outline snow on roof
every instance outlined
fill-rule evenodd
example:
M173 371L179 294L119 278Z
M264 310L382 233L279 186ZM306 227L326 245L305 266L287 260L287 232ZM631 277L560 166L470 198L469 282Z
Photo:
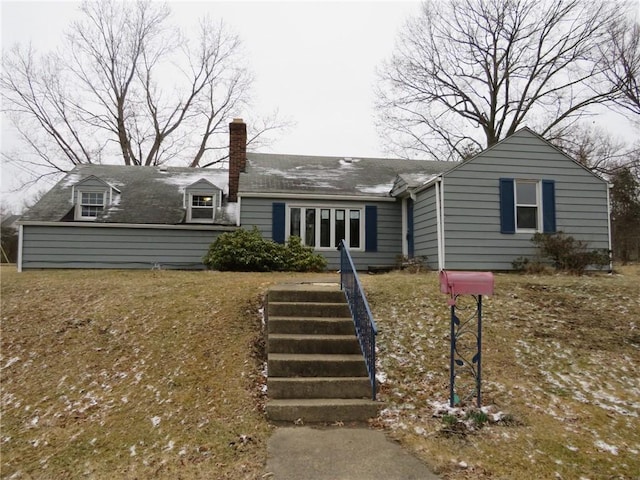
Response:
M197 169L187 172L176 172L169 168L166 172L171 174L164 177L160 177L158 181L171 185L177 186L180 192L183 193L185 189L203 179L205 180L227 193L228 185L228 170L217 170ZM160 172L165 173L165 170Z

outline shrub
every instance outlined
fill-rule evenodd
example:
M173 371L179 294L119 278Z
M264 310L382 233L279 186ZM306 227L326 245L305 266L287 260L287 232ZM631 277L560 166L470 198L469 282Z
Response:
M530 274L538 274L543 273L548 269L541 261L536 259L532 260L526 257L519 257L512 261L512 266L515 271Z
M419 273L423 271L427 271L430 269L427 265L427 256L421 256L411 257L404 255L398 255L396 258L397 268L405 270L410 273Z
M587 242L579 241L561 231L553 234L535 233L531 241L536 245L539 250L541 257L550 259L555 269L578 274L584 272L590 265L600 269L609 265L610 258L608 250L589 250Z
M294 236L290 236L285 249L285 256L287 264L286 271L305 272L319 272L325 270L327 265L326 259L322 255L314 253L313 249L302 244L300 237Z
M302 245L300 239L292 236L286 246L263 238L256 226L251 230L239 229L233 232L228 232L221 235L210 245L208 253L203 257L203 263L209 268L224 271L264 272L269 271L295 271L299 272L322 271L326 266L326 260L320 254L315 254L311 248Z

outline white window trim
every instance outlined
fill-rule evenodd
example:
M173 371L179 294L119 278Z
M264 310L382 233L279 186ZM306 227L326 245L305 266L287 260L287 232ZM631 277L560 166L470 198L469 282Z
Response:
M360 213L360 247L349 247L350 251L364 252L366 242L365 235L366 231L365 224L365 204L359 204L355 205L333 204L321 205L317 203L296 203L286 204L285 215L285 239L287 242L291 235L291 209L296 208L314 208L317 212L315 222L316 226L315 231L315 243L314 250L321 251L334 251L339 245L333 245L335 238L335 210L345 210L345 228L346 236L349 236L349 210L358 210ZM330 230L330 241L331 243L329 247L320 247L320 225L321 217L320 210L327 209L332 211L331 215ZM306 218L301 214L301 239L304 246L304 230Z
M76 220L83 220L92 221L97 219L97 216L82 216L82 195L85 193L95 193L102 194L102 206L103 212L107 207L107 190L98 188L81 188L77 188L76 207L74 216Z
M214 223L216 208L220 206L220 196L218 192L203 193L193 192L185 195L187 202L187 223L201 223L210 224ZM194 196L211 196L213 200L211 210L211 218L202 219L204 218L192 218L192 210L193 206L192 204ZM195 207L198 208L210 208L208 207Z
M535 233L542 232L543 219L542 214L542 181L533 179L520 178L518 179L514 179L514 201L515 223L516 233L527 233L531 234ZM518 228L518 206L525 207L536 207L536 228ZM519 204L517 200L518 196L518 183L527 183L536 185L536 204Z

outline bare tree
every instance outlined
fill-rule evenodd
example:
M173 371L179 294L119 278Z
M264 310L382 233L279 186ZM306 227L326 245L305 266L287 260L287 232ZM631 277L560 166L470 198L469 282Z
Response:
M574 159L597 174L608 179L613 177L620 169L627 169L632 172L640 171L640 143L630 145L621 139L616 137L604 129L585 124L576 124L566 130L564 136L553 141L555 145Z
M168 162L193 166L210 166L225 160L227 121L249 108L251 76L244 64L241 42L222 22L217 23L208 18L202 19L193 37L185 35L169 23L170 12L167 6L146 0L126 2L92 0L81 3L81 19L73 23L66 36L66 42L60 51L39 56L30 48L16 46L3 55L3 69L0 79L5 113L10 115L17 130L34 154L29 161L23 156L2 152L5 160L22 163L32 161L34 168L45 166L48 172L56 173L81 163L98 163L115 159L126 165L157 165ZM251 135L256 143L264 133L285 126L274 117Z
M623 13L620 5L612 2L586 2L575 0L426 0L419 16L409 22L401 33L393 57L381 67L377 102L379 127L391 146L405 155L425 152L439 159L459 159L467 151L491 146L526 124L545 137L561 137L564 129L586 114L590 106L611 102L618 91L618 86L605 81L604 66L599 53L603 51L602 44L609 41L608 29Z
M604 52L603 58L606 63L606 75L612 85L620 88L620 94L615 102L634 116L636 121L640 121L640 23L623 17L620 21L610 27L611 42L608 50Z

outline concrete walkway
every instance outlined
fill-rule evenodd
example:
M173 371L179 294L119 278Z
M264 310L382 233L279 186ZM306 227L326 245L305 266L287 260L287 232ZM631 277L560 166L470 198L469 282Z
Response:
M402 449L398 444L388 440L382 432L366 428L331 427L323 428L301 427L278 427L267 444L268 455L266 472L263 478L274 480L435 480L439 478L428 470L426 466L415 457Z

